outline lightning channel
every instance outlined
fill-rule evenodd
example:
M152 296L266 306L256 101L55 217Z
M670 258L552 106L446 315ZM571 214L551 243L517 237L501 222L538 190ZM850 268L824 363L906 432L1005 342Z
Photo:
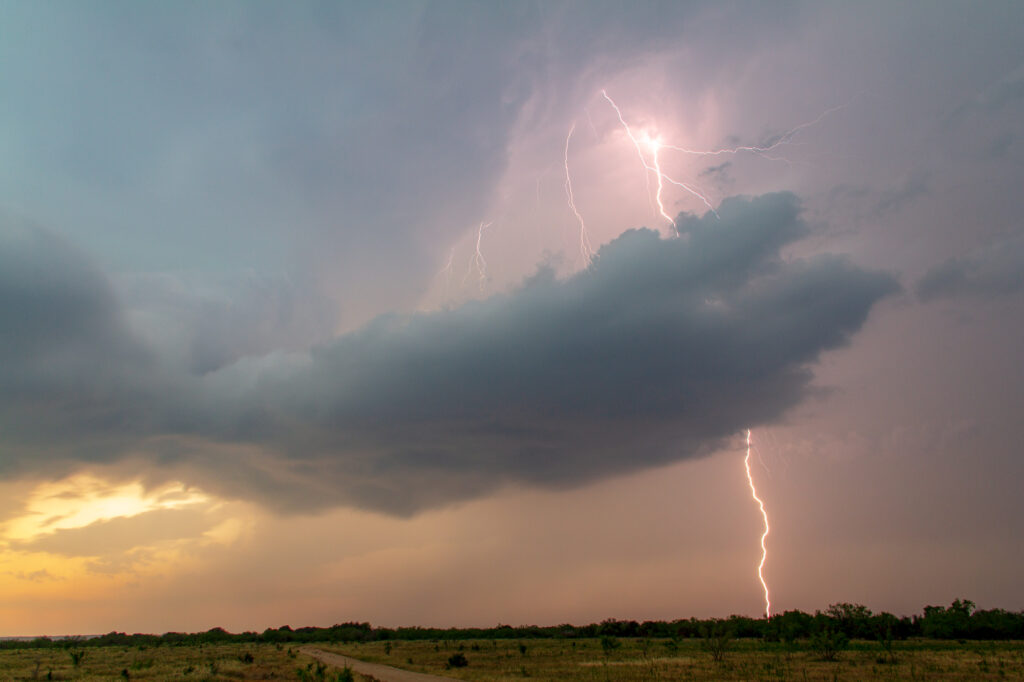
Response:
M675 229L677 224L666 211L662 197L665 181L683 189L701 201L717 218L719 216L707 197L695 187L669 176L662 171L659 159L659 151L664 146L659 138L652 137L645 133L642 140L637 137L625 120L619 107L609 95L606 90L602 89L601 93L614 110L622 127L636 149L639 160L646 171L654 174L657 182L656 199L659 214ZM646 146L652 162L648 162L644 152Z
M564 154L565 183L564 185L567 198L568 204L576 219L579 225L580 253L585 267L591 263L593 256L593 251L584 220L576 206L572 186L571 176L568 159L570 142L576 126L575 121L570 128L566 138Z
M801 131L814 126L832 114L848 107L850 103L845 103L826 110L820 114L814 119L798 125L776 136L774 140L762 146L752 145L744 145L706 150L701 150L671 145L662 145L667 149L691 155L704 156L736 155L742 152L752 153L768 159L789 162L789 160L782 157L774 157L766 156L767 153L792 143L794 139Z
M474 253L470 259L470 263L466 275L463 279L463 285L475 269L476 272L480 291L483 292L485 288L487 277L487 263L483 255L482 248L482 238L484 230L492 224L492 222L480 222L478 229Z
M764 529L760 539L761 555L757 570L758 577L764 591L765 609L765 617L770 619L770 602L769 589L763 574L763 570L767 557L766 539L770 531L768 516L763 502L757 494L750 466L751 448L751 432L749 428L746 432L746 454L744 462L747 478L753 500L758 504L763 519Z

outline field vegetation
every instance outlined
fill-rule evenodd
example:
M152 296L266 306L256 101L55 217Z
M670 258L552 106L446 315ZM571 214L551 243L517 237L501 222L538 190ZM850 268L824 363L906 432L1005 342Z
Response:
M367 679L348 671L327 667L302 652L310 646L369 662L465 680L813 680L1024 680L1024 614L998 610L978 611L970 601L956 600L948 607L927 606L921 615L899 618L887 613L875 614L861 605L840 603L814 615L792 610L765 620L738 616L723 619L644 622L608 620L598 624L450 629L422 628L375 628L366 623L347 623L328 627L280 628L234 634L218 628L198 633L133 634L113 632L97 637L0 641L0 680L243 680L278 679L336 681Z
M47 647L43 648L10 648L0 651L0 680L73 680L83 682L142 680L192 680L198 681L243 680L317 680L325 682L363 682L364 678L336 669L326 668L293 647L269 644L229 644L193 644L174 646L109 646L82 648Z
M981 642L914 639L890 643L852 639L831 656L816 640L771 642L749 639L725 639L714 636L682 640L654 638L616 638L492 640L420 640L314 645L323 650L408 670L479 682L518 680L549 681L573 680L603 682L700 680L1024 680L1024 643L1017 641ZM292 647L264 644L189 645L149 648L111 646L74 650L58 648L0 650L0 680L78 680L83 682L125 680L307 680L368 682L370 678L322 665ZM71 653L84 653L76 665Z
M695 680L848 680L1024 680L1024 642L964 642L914 639L895 643L889 648L876 641L853 640L830 658L811 640L782 643L746 639L732 640L722 649L715 649L714 639L675 640L639 638L614 639L603 638L575 640L469 641L423 641L392 643L389 650L382 642L328 646L323 649L368 661L464 680L491 682L514 680L620 682ZM465 664L457 667L448 664L453 655L462 655Z

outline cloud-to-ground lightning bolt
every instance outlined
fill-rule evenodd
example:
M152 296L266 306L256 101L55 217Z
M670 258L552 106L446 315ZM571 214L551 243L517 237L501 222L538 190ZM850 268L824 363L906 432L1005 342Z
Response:
M695 187L667 175L661 168L660 152L665 149L689 155L702 156L736 155L742 153L750 153L769 160L790 163L789 158L768 156L770 152L791 143L802 130L814 126L833 113L847 107L849 103L828 109L812 120L789 129L762 145L741 145L733 147L705 150L693 149L664 143L659 135L644 131L637 135L626 121L620 108L603 88L600 93L613 109L626 135L633 144L643 168L648 199L651 195L650 173L654 175L656 185L653 204L657 204L657 213L668 222L679 236L675 220L668 213L663 200L663 194L666 183L679 187L700 200L711 213L718 217L717 212L706 195ZM770 590L764 576L764 567L767 560L767 549L766 540L770 531L768 515L763 501L757 494L750 465L752 447L751 440L751 429L746 432L746 453L744 464L752 498L757 504L762 516L764 528L760 541L761 555L757 568L757 575L763 589L765 605L765 618L771 618ZM580 251L586 265L590 264L594 254L584 220L575 203L569 164L569 146L576 127L575 121L568 132L565 142L564 153L565 191L568 204L580 227ZM590 125L594 128L589 112L585 109Z
M565 190L569 206L573 213L579 225L580 233L580 252L585 266L589 265L593 257L593 251L584 220L576 206L573 192L568 160L569 148L570 141L575 130L575 121L570 128L566 138L564 154L565 184Z
M742 153L750 153L769 160L791 163L787 158L768 156L770 152L791 143L801 131L817 124L829 115L849 105L844 104L827 110L814 119L789 129L762 145L741 145L733 147L705 150L693 149L664 143L659 135L644 131L636 134L626 121L620 108L603 88L600 93L613 109L626 135L632 143L643 168L648 199L651 195L650 174L653 174L656 184L653 203L657 206L657 213L668 222L679 236L675 221L668 213L664 203L663 194L666 183L679 187L700 200L711 213L719 217L708 197L695 187L671 177L662 170L660 152L665 149L696 156L736 155ZM770 590L764 576L764 567L767 560L767 549L766 540L770 531L769 519L763 500L758 496L751 471L750 460L752 450L751 435L749 428L746 432L746 454L744 465L752 498L758 505L763 521L764 530L760 538L761 556L757 568L757 575L763 589L765 605L765 618L771 618ZM564 158L565 174L565 188L569 206L580 225L580 247L586 263L590 263L593 253L584 221L575 204L568 161L569 144L576 127L574 122L566 137Z
M706 196L696 188L675 179L663 172L658 152L665 149L696 156L736 155L742 153L750 153L772 161L780 160L790 164L788 158L769 156L770 152L791 143L802 130L814 126L831 114L849 105L843 104L827 110L814 119L789 129L763 145L744 145L720 149L700 150L666 144L657 136L644 131L639 136L633 132L615 101L609 95L605 89L600 92L614 110L623 129L635 148L645 172L645 181L650 195L650 183L647 173L652 173L657 181L655 199L659 214L677 230L675 221L666 211L662 195L665 182L682 188L697 198L718 218L717 213ZM763 589L765 604L765 617L770 618L771 608L769 587L764 577L764 568L767 558L766 540L770 530L768 516L763 500L758 496L750 467L751 445L751 432L748 428L746 435L747 452L744 462L748 482L753 500L757 503L763 519L764 529L760 539L761 555L757 570L757 575Z
M761 556L757 571L758 577L764 590L765 610L765 617L770 618L770 600L769 589L763 574L763 570L767 557L766 539L770 531L768 516L763 502L757 494L750 466L751 448L751 432L748 428L746 432L746 455L744 461L746 474L752 497L758 505L763 519L764 529L760 540Z

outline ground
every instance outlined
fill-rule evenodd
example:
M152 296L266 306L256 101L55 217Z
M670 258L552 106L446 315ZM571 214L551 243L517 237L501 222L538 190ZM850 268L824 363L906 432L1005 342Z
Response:
M743 640L732 642L721 662L715 662L702 640L624 639L602 640L487 640L471 641L378 642L361 644L320 643L315 648L365 661L454 679L488 681L521 680L541 681L592 680L596 682L654 680L1024 680L1024 642L953 642L914 640L894 644L895 663L877 642L855 641L833 661L826 661L806 643L788 644ZM0 650L0 680L77 680L82 682L124 680L335 680L339 668L317 669L315 661L294 644L231 644L227 645L86 648L78 666L74 665L70 651L62 648ZM466 667L451 666L448 661L459 653L466 659ZM358 682L372 679L355 673L353 680ZM385 675L373 675L382 682Z

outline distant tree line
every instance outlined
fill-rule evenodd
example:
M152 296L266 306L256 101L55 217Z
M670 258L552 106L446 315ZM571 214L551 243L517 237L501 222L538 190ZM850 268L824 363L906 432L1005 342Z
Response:
M786 642L812 638L826 632L841 633L850 639L901 640L913 637L959 640L1024 640L1024 612L1012 612L1001 609L976 610L972 601L956 599L949 607L926 606L920 615L898 617L886 612L874 613L863 605L838 603L812 614L794 610L775 615L768 619L734 615L724 619L658 621L608 620L590 625L520 626L499 625L491 628L432 628L418 627L376 628L367 623L348 622L327 627L269 628L261 632L230 633L219 626L200 633L130 634L115 632L88 638L74 637L0 641L1 649L58 647L73 648L104 646L175 646L232 643L300 644L314 642L368 642L394 640L513 640L533 638L557 638L566 639L611 637L680 639L703 637L713 629L728 631L732 637Z

